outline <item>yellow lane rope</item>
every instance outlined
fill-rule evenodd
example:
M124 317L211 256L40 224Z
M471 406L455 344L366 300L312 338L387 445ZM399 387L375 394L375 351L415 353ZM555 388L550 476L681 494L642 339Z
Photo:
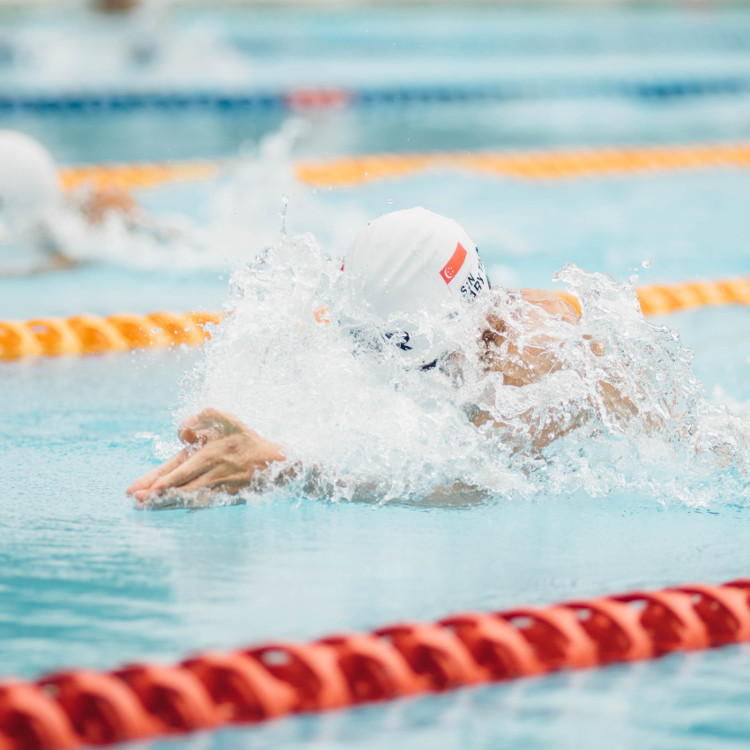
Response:
M154 187L171 182L177 182L210 179L217 175L222 166L220 162L197 161L189 162L99 165L64 167L59 170L61 184L64 190L74 190L82 186L107 189L116 188L126 190Z
M432 169L464 170L482 174L541 180L710 167L750 167L750 143L708 144L676 146L657 146L519 152L461 152L365 155L315 162L297 163L296 175L303 182L317 186L352 186L375 180L405 176Z
M293 165L296 176L302 182L317 187L353 186L376 180L402 177L433 169L455 170L523 179L541 180L699 168L723 167L750 168L750 142L739 143L620 147L522 152L459 152L361 155L318 161L300 161ZM152 187L172 182L214 178L230 161L193 161L169 163L79 166L61 168L60 173L63 188L71 190L84 185L108 188L116 187L127 190Z
M10 360L30 356L51 356L100 353L108 351L125 351L145 348L168 347L184 344L195 345L202 343L210 334L205 327L208 323L219 324L222 314L205 312L186 313L157 312L148 315L130 314L120 314L107 316L81 315L65 318L40 317L25 321L0 321L0 360Z
M0 360L12 360L30 356L51 356L100 353L108 351L128 351L136 349L200 344L210 336L210 330L206 330L206 323L218 324L224 316L220 313L200 312L188 313L158 312L146 315L124 314L106 316L80 315L67 318L54 318L40 317L25 321L0 320ZM638 288L637 292L643 313L647 315L657 315L706 306L736 304L750 306L750 279L735 279L726 281L693 282L674 285L656 285ZM561 292L562 297L568 300L578 308L578 300Z

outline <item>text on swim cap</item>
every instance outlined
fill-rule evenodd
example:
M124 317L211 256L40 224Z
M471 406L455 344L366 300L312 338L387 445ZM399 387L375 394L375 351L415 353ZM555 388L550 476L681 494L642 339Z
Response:
M477 252L477 269L474 273L469 273L464 283L459 289L464 298L469 301L473 300L485 287L489 285L483 263Z

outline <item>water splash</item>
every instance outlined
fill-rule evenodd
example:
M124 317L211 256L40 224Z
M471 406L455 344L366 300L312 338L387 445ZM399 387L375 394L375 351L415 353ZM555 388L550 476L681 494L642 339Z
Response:
M258 144L244 149L243 158L227 170L211 201L208 231L216 244L220 245L235 262L232 267L274 244L279 236L279 214L282 209L282 230L292 235L311 230L321 243L335 253L344 253L357 230L369 219L358 201L344 196L332 202L313 188L297 179L293 157L296 148L309 132L310 124L305 118L291 117L284 121L278 130L263 137Z
M512 325L522 326L529 314L529 302L503 289L440 332L456 353L441 367L428 372L405 368L397 350L383 345L373 352L336 321L364 316L348 295L338 261L326 256L310 234L282 239L232 276L226 310L231 313L205 351L201 365L189 378L177 419L209 405L232 412L262 434L281 443L303 470L291 493L313 492L337 500L462 502L471 489L495 498L524 497L543 500L583 490L595 498L621 489L663 501L701 505L748 501L749 425L726 408L709 404L691 370L692 354L668 328L649 324L641 315L632 285L566 265L557 278L580 299L583 313L577 326L550 318L545 330L560 365L528 387L504 384L502 374L485 372L479 357L479 334L490 305ZM576 420L576 427L539 451L534 447L534 431L562 419ZM467 410L484 409L504 428L476 428L467 417ZM538 343L532 330L518 334L521 347ZM316 322L315 314L324 306L329 324ZM614 388L622 398L611 401Z
M153 217L139 211L133 216L114 211L106 212L101 223L91 224L78 207L82 196L75 196L70 200L57 206L45 217L38 230L46 239L45 244L76 263L95 263L142 269L170 269L179 273L191 270L220 268L227 262L214 250L211 234L180 215ZM30 259L39 254L39 241L26 243L26 253Z
M510 462L531 479L527 495L570 493L581 487L591 496L603 496L619 488L667 502L675 500L693 505L745 502L750 495L750 424L724 407L713 405L706 399L692 369L692 352L683 346L678 333L643 319L631 282L617 284L605 275L588 273L568 265L557 276L580 300L583 313L579 324L559 333L561 345L557 353L563 367L534 385L519 389L495 383L493 413L510 425L510 432L521 439L522 447ZM541 424L559 419L559 415L581 415L579 427L552 443L539 455L530 450L529 424Z

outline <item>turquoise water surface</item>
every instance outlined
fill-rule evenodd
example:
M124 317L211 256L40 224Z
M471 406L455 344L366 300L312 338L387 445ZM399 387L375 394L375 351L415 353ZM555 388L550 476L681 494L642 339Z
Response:
M247 504L199 511L137 512L123 488L168 453L180 413L194 400L192 374L205 355L199 351L177 350L0 363L0 453L2 460L0 659L3 674L31 678L66 667L111 668L137 660L176 661L191 652L286 638L305 639L407 619L431 620L459 610L492 610L695 581L721 582L750 575L750 510L745 498L721 493L719 472L714 500L696 504L661 491L658 475L641 489L594 494L580 488L527 499L498 490L479 505L448 508L395 502L346 503L280 489L250 498ZM133 255L102 242L100 254L70 272L0 280L0 318L222 307L230 275L280 236L282 194L290 196L285 223L290 235L311 231L326 253L339 258L364 219L417 204L455 217L477 242L496 285L555 287L552 277L566 262L640 284L750 274L750 227L745 216L750 173L734 168L535 182L442 171L344 189L316 191L295 181L291 164L298 158L359 151L538 147L549 145L739 139L750 133L745 96L679 102L588 101L570 100L397 107L377 117L350 110L309 116L295 137L282 138L276 153L258 144L289 121L289 113L154 113L62 115L1 114L2 127L21 127L44 140L63 163L243 155L245 166L228 168L215 180L141 191L136 198L156 219L179 213L199 250L183 253L179 240L156 249L133 239ZM574 74L623 76L646 72L743 74L750 69L750 14L744 10L586 11L586 25L579 11L436 10L422 37L404 31L421 15L396 9L359 16L330 14L327 25L311 16L262 15L254 27L249 12L180 16L186 29L210 16L216 28L211 44L231 36L233 54L262 82L293 83L304 68L324 80L377 78L399 82L398 65L415 58L432 77L548 75L562 61ZM750 736L750 649L742 646L605 669L570 673L318 716L297 717L254 728L153 743L153 747L476 748L663 748L713 750L745 747ZM680 332L707 402L750 420L750 312L744 307L693 310L652 321ZM308 385L290 364L285 390L257 396L278 407L279 422L305 410ZM71 19L24 20L13 20L25 35L66 28ZM33 71L8 68L0 86L31 88ZM345 430L332 419L307 426L324 443ZM444 43L460 69L434 65ZM477 32L476 49L449 42L454 29L459 41ZM118 80L134 86L140 74L127 69ZM380 54L389 65L371 71Z

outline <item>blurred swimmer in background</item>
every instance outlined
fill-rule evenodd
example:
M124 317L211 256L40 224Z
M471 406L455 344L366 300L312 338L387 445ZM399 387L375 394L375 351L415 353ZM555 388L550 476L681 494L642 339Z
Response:
M125 32L127 37L126 44L129 59L138 65L151 64L157 59L162 48L166 32L167 17L171 4L171 0L92 0L89 7L98 14L111 17Z
M109 13L126 13L134 10L141 4L139 0L92 0L91 4L94 10Z
M211 240L183 215L152 217L138 205L128 191L114 184L84 184L69 192L62 189L58 170L49 152L33 138L16 131L0 130L0 276L19 276L63 269L86 262L111 262L132 267L152 268L166 263L192 266L216 263L216 254L211 252Z
M565 368L578 366L566 354L572 347L595 359L603 353L604 346L579 329L579 313L571 303L552 293L536 289L491 289L478 249L458 223L421 208L389 213L367 224L357 236L343 262L341 280L349 286L351 298L367 313L360 321L340 320L363 346L397 353L404 366L419 371L437 371L456 383L467 377L485 378L488 391L493 383L515 387L520 391ZM285 447L258 434L232 415L211 408L183 421L178 436L185 446L179 453L132 484L127 490L141 505L157 504L160 496L167 498L195 492L202 496L218 492L232 494L263 481L269 467L279 468L286 460ZM617 379L601 375L587 403L566 404L541 416L531 407L519 415L524 424L522 439L496 414L492 393L477 398L475 403L463 406L468 420L480 430L507 431L512 450L538 453L551 443L580 426L598 412L605 412L609 420L626 422L639 412L633 401L620 393ZM468 344L458 351L442 333L452 322L469 314ZM285 473L275 472L274 480L284 479ZM285 476L294 476L293 467Z
M77 196L67 196L62 191L57 168L49 152L33 138L16 131L0 130L0 275L18 275L67 268L75 263L68 253L59 229L67 223L64 217L73 215L81 222L91 227L100 226L114 215L129 224L136 224L141 218L141 213L128 193L115 188L90 189Z

